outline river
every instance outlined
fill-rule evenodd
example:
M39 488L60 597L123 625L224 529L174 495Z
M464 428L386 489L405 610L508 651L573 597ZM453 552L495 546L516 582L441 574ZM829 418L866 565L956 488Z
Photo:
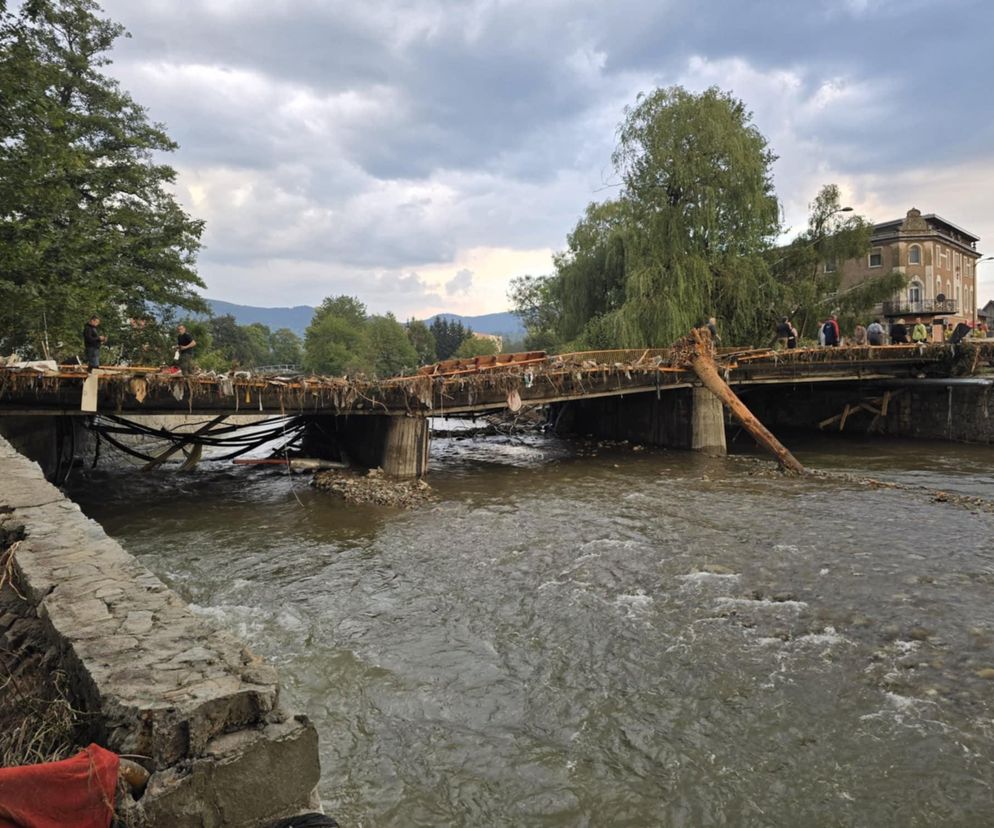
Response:
M768 826L880 826L991 825L994 810L994 515L935 499L929 489L994 498L989 447L803 437L790 443L811 467L906 483L907 488L874 488L841 478L785 479L754 457L709 458L693 454L533 436L434 440L430 480L439 500L419 510L348 506L284 473L205 462L196 472L144 475L124 467L75 474L68 491L87 513L201 612L234 631L278 666L289 704L306 711L319 729L324 807L346 826Z

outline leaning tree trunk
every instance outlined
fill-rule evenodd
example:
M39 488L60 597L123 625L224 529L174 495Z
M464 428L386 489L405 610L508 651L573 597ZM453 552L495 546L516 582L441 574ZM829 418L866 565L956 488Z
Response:
M706 388L716 395L757 442L771 452L785 470L800 474L806 473L804 467L749 410L721 377L714 360L710 341L702 336L700 331L695 329L692 333L694 346L690 358L690 366Z

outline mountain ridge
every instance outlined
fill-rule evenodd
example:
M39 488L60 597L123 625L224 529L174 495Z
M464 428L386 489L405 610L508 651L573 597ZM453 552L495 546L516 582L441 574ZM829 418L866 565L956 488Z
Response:
M271 308L238 304L216 299L206 299L214 315L232 315L240 326L261 322L272 330L288 328L302 337L313 316L315 307L304 305ZM506 338L519 339L525 335L524 327L517 315L511 312L499 312L473 316L445 313L436 314L423 321L430 325L437 317L460 322L478 333L501 335Z

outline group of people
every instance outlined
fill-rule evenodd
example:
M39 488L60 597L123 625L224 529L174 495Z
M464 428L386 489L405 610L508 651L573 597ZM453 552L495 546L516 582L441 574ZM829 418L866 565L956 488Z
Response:
M917 317L911 326L902 317L886 328L879 318L875 318L869 325L856 324L850 344L876 346L890 344L924 343L933 340L932 332L927 324ZM836 313L832 315L819 325L818 334L819 345L825 347L838 347L844 342ZM798 332L788 316L783 316L776 328L776 341L780 347L791 349L796 348L798 343ZM957 342L970 332L969 326L961 322L955 329L947 330L945 338Z
M101 334L99 328L101 321L98 315L92 315L83 329L83 338L86 361L89 371L100 367L100 354L101 348L107 341L106 335ZM196 373L195 357L196 341L188 331L185 325L181 324L177 328L177 337L174 355L174 361L184 375L190 375Z

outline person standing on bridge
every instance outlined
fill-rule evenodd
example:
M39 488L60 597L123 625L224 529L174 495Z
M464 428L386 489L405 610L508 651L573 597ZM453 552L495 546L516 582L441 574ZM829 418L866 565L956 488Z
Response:
M100 353L101 345L106 341L107 337L99 333L100 318L94 314L83 328L83 337L87 364L89 371L100 367Z
M706 326L711 336L713 344L717 345L722 341L717 331L716 322L716 318L712 316L707 320Z
M776 335L779 346L794 350L797 346L797 333L796 329L792 324L788 316L784 316L781 320L776 329Z
M828 320L824 323L823 327L825 346L830 347L837 347L840 343L840 331L836 314L832 314Z
M876 317L867 328L867 337L869 345L874 346L884 345L884 329L879 320Z
M177 329L178 333L177 342L177 349L179 365L181 372L185 375L191 375L195 373L196 369L194 362L195 349L197 344L192 335L188 333L185 325L180 324Z
M911 339L913 343L924 344L929 338L928 330L926 326L919 317L917 318L911 335Z
M890 328L890 334L891 344L908 344L908 336L904 318L899 318Z

